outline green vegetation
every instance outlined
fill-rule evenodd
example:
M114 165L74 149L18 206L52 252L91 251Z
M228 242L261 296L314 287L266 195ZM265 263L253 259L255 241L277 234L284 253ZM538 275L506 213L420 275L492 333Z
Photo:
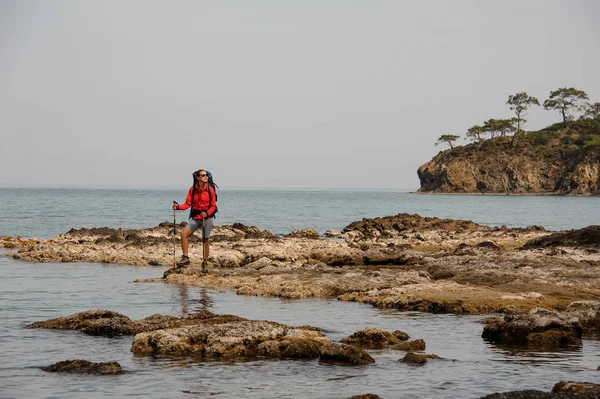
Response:
M436 147L438 144L447 143L449 144L451 149L454 148L452 143L460 138L460 136L456 135L451 135L447 134L439 137L437 142L435 143Z
M526 132L522 129L527 120L524 118L532 105L540 106L539 100L525 92L521 92L510 96L506 103L514 113L516 117L508 119L488 119L481 125L475 125L467 129L465 138L475 143L464 146L455 146L454 143L461 137L457 135L445 134L439 137L435 145L445 143L449 144L448 156L458 156L462 154L487 153L502 151L512 155L550 156L578 156L585 153L600 151L600 102L588 103L589 96L583 91L571 87L558 89L550 92L549 98L544 101L543 106L545 110L558 110L562 116L562 123L557 123L536 132ZM575 119L575 113L580 113L579 119Z
M507 103L510 107L510 109L514 111L517 117L517 118L512 120L516 122L516 130L514 134L513 138L511 142L511 146L514 146L514 141L517 136L521 131L521 126L527 121L523 118L526 114L526 112L531 105L535 105L540 106L539 102L537 98L530 96L525 92L521 92L514 95L509 96Z
M557 123L538 131L522 132L516 142L512 143L512 137L497 135L493 138L478 141L462 146L455 146L445 152L444 156L453 157L462 157L474 160L494 156L498 154L503 154L510 157L528 157L534 159L542 159L550 163L563 163L567 164L576 163L584 159L588 159L600 161L600 120L580 119L569 122L568 128L564 128L563 123Z
M567 120L572 120L573 118L572 111L585 111L588 104L584 101L589 99L586 93L571 87L572 88L561 88L551 92L550 96L544 103L544 109L549 110L557 110L562 114L564 127L567 127Z

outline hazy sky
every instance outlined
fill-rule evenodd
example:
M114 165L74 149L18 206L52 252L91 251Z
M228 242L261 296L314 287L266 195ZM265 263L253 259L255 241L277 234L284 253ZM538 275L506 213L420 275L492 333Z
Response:
M507 118L513 116L506 103L509 95L524 91L544 102L552 89L572 86L587 92L593 102L600 102L600 2L595 0L410 1L346 0L249 1L49 0L0 0L0 185L89 185L171 187L190 186L191 172L201 167L212 171L221 188L250 187L380 188L418 189L417 168L443 148L433 146L440 134L464 134L467 128L490 118ZM529 112L527 129L538 129L561 120L558 113L539 109Z

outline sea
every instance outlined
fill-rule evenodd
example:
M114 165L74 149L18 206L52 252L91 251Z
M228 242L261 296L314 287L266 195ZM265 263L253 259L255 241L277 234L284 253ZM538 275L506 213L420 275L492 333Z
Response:
M35 263L19 261L10 257L13 250L0 248L0 398L207 398L345 398L370 393L383 398L477 398L496 392L531 389L549 392L560 380L600 382L600 342L592 340L556 351L538 351L493 345L481 339L484 315L440 315L375 308L369 305L321 299L290 300L236 295L235 291L150 283L134 283L134 280L162 276L166 266L140 267L91 263ZM129 351L133 337L92 337L76 331L24 329L27 324L91 309L109 309L138 320L156 313L184 316L205 308L217 314L233 314L252 319L269 320L296 326L309 325L323 328L330 339L336 341L366 327L377 327L389 331L402 330L412 337L426 340L426 353L439 355L445 360L432 360L420 367L401 362L402 352L385 350L369 351L376 364L353 367L298 360L221 361L183 357L135 356ZM322 233L328 230L340 230L354 221L403 213L432 217L468 220L485 225L514 227L541 226L551 231L574 229L600 223L600 197L469 195L427 195L395 190L219 189L216 225L243 223L283 236L295 229L313 228ZM50 239L73 228L109 227L127 229L155 226L166 221L186 221L187 212L172 212L171 201L184 202L187 188L80 188L0 187L0 235ZM117 361L126 372L112 376L47 373L40 368L67 359L83 359L95 362Z

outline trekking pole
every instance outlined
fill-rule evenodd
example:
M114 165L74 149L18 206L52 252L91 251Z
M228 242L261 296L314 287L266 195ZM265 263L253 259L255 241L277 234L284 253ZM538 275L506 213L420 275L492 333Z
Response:
M207 272L206 260L205 253L205 218L203 218L202 221L202 228L201 226L202 232L202 258L203 256L202 265L202 271L205 275Z
M176 209L173 209L174 214L173 221L173 240L172 238L173 246L173 266L175 269L176 265L176 247L175 243L176 229ZM177 204L177 202L173 200L173 204Z

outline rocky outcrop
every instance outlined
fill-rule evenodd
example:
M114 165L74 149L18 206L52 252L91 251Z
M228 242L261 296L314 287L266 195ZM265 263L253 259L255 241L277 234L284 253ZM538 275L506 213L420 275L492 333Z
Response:
M543 144L533 141L521 140L520 146L510 147L510 137L499 137L481 142L458 147L438 153L433 159L419 167L417 171L420 182L419 193L483 193L506 194L546 194L569 195L600 195L600 167L598 150L584 150L579 146L565 144L574 133L549 131L541 133L544 137Z
M593 245L597 234L595 226L568 232L549 232L538 226L516 229L483 226L467 221L422 217L418 215L400 214L392 216L362 220L351 224L335 239L317 238L309 231L308 237L276 237L255 227L236 224L229 226L215 226L213 233L220 238L211 244L208 276L201 273L202 246L193 240L189 249L192 263L189 267L157 270L157 277L143 281L193 285L217 289L230 289L241 295L263 296L298 299L316 297L368 303L378 307L439 313L523 312L539 307L561 311L572 302L600 299L600 251ZM0 246L16 248L7 255L21 260L39 262L105 262L134 265L173 266L173 248L179 249L178 237L173 237L173 223L164 223L156 227L135 230L89 229L74 230L48 240L0 237ZM114 320L106 316L99 320L91 319L87 332L103 334L105 330L116 335L127 333L111 327ZM120 323L119 328L139 332L137 324Z
M88 334L112 337L119 335L135 335L130 351L138 355L153 355L192 356L206 358L238 358L251 359L260 358L283 359L319 359L325 362L333 362L345 365L360 365L374 363L373 358L360 347L332 342L324 334L319 328L307 326L294 327L263 320L250 320L232 315L216 315L204 310L190 316L180 318L158 314L136 321L124 315L108 310L90 310L67 316L29 324L26 328L42 328L66 330L78 330ZM81 360L63 362L48 367L47 371L91 372L98 373L114 373L121 367L112 363L98 365Z
M540 347L557 347L575 344L581 344L581 337L598 337L600 330L600 301L579 301L571 303L563 312L553 312L542 308L534 309L527 313L517 315L513 314L507 315L502 318L496 317L488 319L482 334L483 338L493 343L526 345Z

